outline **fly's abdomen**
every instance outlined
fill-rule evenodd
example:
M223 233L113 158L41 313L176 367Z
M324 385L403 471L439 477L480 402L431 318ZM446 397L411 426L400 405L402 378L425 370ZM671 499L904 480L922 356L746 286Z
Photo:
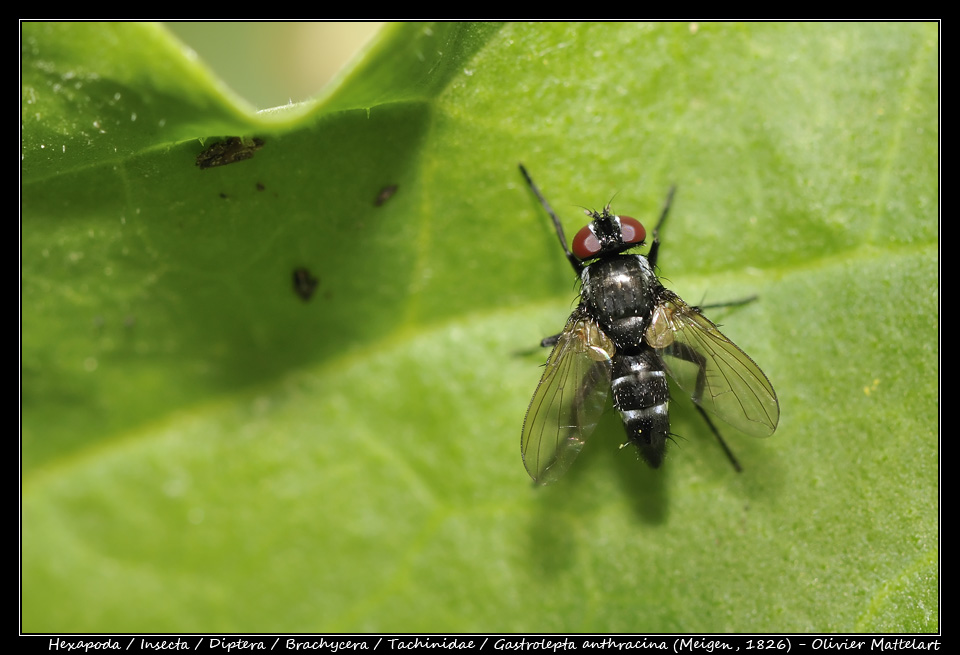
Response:
M611 385L614 405L620 413L629 441L637 446L643 458L654 468L659 467L662 462L669 433L669 418L668 414L669 390L663 366L653 349L646 349L636 354L616 354L612 361Z

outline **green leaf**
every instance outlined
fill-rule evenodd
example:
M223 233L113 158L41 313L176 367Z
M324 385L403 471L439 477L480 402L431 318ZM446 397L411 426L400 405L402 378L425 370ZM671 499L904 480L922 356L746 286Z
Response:
M254 114L161 28L152 25L25 23L22 38L22 419L23 630L29 631L625 631L938 631L938 27L934 24L409 24L389 26L328 92L312 102ZM661 471L637 462L611 409L569 473L553 487L532 488L519 458L519 431L546 354L518 355L561 328L575 296L573 277L547 219L516 168L523 161L571 231L584 221L579 206L613 208L651 222L672 182L679 189L659 257L665 283L692 304L759 295L759 302L710 314L767 372L779 394L783 418L775 436L762 441L723 431L746 469L736 475L690 405L678 395L670 407L676 440ZM229 136L264 142L246 161L200 170L196 156ZM293 288L298 267L319 280L307 301Z

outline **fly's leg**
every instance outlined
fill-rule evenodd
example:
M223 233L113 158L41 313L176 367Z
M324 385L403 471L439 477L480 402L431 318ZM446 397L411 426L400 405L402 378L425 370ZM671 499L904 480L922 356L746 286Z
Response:
M758 295L753 295L748 297L731 301L727 301L718 303L714 303L699 305L692 308L699 311L704 309L723 308L740 306L745 305L758 300Z
M541 342L541 347L554 347L557 343L562 333L561 334L557 334L549 337L545 337Z
M653 231L652 242L647 258L652 268L655 267L660 243L659 238L659 232L667 217L671 206L676 189L676 186L671 186L666 198L658 221Z
M650 249L647 255L647 258L652 268L656 266L660 243L659 233L669 213L676 190L675 184L669 190L661 211L660 216L652 234L652 241ZM754 295L745 298L719 303L706 304L693 307L697 312L703 309L716 308L733 307L747 304L757 300L758 296Z
M595 407L587 410L587 402L596 401L594 393L597 385L608 382L609 376L604 373L609 365L608 359L594 362L589 371L585 374L570 406L570 413L566 427L573 429L582 424L580 418L585 411L594 412L599 412L603 407ZM544 338L541 342L541 347L555 347L563 333Z
M539 347L535 347L514 351L512 355L526 357L541 353L543 348L551 348L555 347L563 333L541 339Z
M717 439L721 447L736 471L738 473L742 472L742 467L737 459L704 409L695 403L695 407L709 427L712 432Z
M571 418L575 419L577 425L581 424L580 416L584 413L587 402L596 398L593 393L598 384L607 383L609 378L605 373L606 362L595 362L588 373L584 377L581 386L577 391L574 401L571 405ZM603 408L600 405L592 409L598 412Z
M568 247L562 227L558 217L548 202L540 191L523 165L519 163L519 168L529 186L540 202L552 220L562 247L569 261L578 275L582 272L584 266L575 256Z
M696 387L694 391L691 395L692 400L699 406L705 386L706 380L706 358L695 350L690 348L683 344L674 343L674 355L679 359L695 364L698 368Z
M693 363L698 367L698 372L695 392L691 394L694 405L707 424L734 468L738 473L743 471L741 465L704 409L699 405L706 383L706 359L698 352L681 344L675 344L674 354L680 359Z

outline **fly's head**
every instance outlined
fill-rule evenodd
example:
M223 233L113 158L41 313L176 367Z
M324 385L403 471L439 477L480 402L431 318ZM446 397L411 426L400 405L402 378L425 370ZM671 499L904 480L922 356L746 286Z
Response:
M600 257L618 254L643 243L646 236L646 230L640 222L630 216L619 216L612 213L608 204L602 212L586 211L593 220L577 233L572 242L572 252L581 262Z

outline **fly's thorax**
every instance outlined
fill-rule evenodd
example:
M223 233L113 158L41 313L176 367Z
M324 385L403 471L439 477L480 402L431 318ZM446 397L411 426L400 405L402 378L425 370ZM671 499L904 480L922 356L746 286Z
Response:
M644 334L648 327L658 293L662 288L646 258L641 255L619 255L599 259L586 267L582 273L581 303L590 317L597 322L619 350L634 350L642 346Z

